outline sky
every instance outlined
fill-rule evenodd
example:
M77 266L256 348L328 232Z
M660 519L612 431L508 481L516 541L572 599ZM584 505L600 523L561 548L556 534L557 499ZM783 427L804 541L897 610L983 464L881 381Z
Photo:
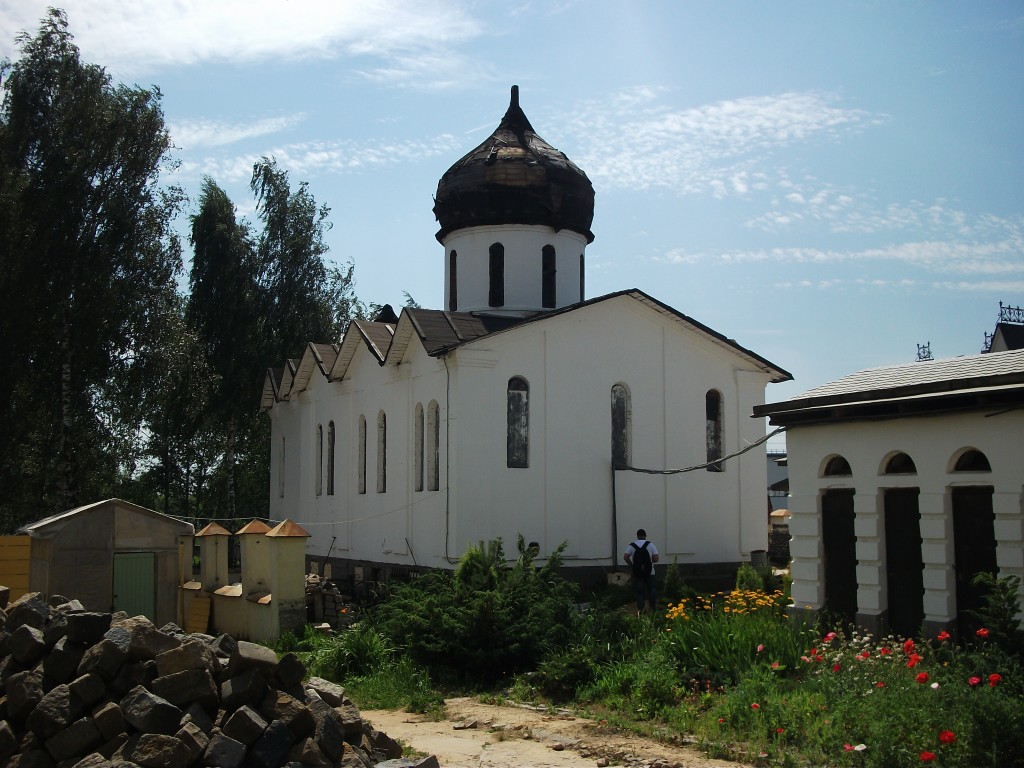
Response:
M254 161L268 155L330 209L329 260L355 264L356 292L362 301L403 305L406 293L427 309L443 305L443 250L436 240L432 198L441 174L494 130L508 106L511 85L519 85L521 105L540 137L567 154L590 178L596 190L595 240L587 249L587 298L637 287L763 356L795 378L767 388L766 400L773 403L864 368L913 362L925 342L936 359L978 353L995 324L1000 304L1024 306L1024 3L1013 2L839 0L804 2L561 0L554 2L457 0L67 0L62 4L84 61L103 65L117 82L159 88L178 167L162 177L190 194L178 227L186 233L204 175L226 189L243 217L255 217L249 182ZM17 58L17 33L34 33L51 0L0 0L0 57Z

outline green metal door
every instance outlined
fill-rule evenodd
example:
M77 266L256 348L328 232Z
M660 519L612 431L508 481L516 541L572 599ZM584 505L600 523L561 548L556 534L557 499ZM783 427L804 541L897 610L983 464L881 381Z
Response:
M124 610L129 616L144 615L155 621L155 554L151 552L133 552L114 554L113 593L113 610Z

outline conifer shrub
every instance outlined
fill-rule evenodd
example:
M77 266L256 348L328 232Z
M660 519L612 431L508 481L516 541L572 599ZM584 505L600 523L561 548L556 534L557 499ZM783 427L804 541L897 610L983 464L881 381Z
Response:
M577 587L556 574L566 543L556 549L541 568L535 567L533 549L526 546L519 536L519 558L509 566L500 539L469 547L455 572L432 571L395 586L388 599L375 609L375 626L395 645L438 677L461 678L467 681L493 682L523 671L533 670L553 649L566 647L572 640L578 618L575 606Z

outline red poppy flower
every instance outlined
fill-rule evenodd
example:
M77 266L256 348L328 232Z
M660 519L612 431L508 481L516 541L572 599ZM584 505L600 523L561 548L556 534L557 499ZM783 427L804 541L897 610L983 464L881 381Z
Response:
M760 704L755 702L751 704L751 708L754 710L759 710L760 708Z
M784 732L785 729L781 727L777 727L776 729L776 733L779 734L785 733Z
M903 648L905 654L911 654L915 649L915 643L911 638L905 641Z
M844 743L843 746L845 751L854 751L854 746L848 743Z
M943 744L952 744L956 742L956 736L952 731L948 730L941 730L938 737L940 742Z
M907 667L910 668L914 667L916 664L922 660L922 658L919 654L915 653L911 653L907 663Z
M997 673L989 674L989 685L992 687L996 687L1001 680L1001 675Z
M944 642L950 639L950 635L947 631L943 630L937 636L938 641Z
M819 654L819 655L814 656L815 661L820 662L822 662L824 660L822 655Z
M865 660L870 658L870 653L868 650L864 650L861 654L859 654L860 658L865 659Z
M921 762L930 762L935 761L937 757L935 753L927 751L923 751L920 755Z
M832 640L836 639L837 635L835 632L828 632L822 640L827 643L832 641Z
M976 686L981 683L981 678L977 676L971 676L968 681L970 686Z
M885 683L882 681L878 681L876 684L876 688L883 688L885 687Z
M718 720L719 725L720 724L724 724L725 723L725 719L721 717Z
M891 649L890 649L886 647L883 647L879 649L879 654L884 656L885 655L889 655L892 653Z
M841 669L841 664L837 662L832 668L833 673L834 672L839 672Z
M928 682L929 676L927 672L922 672L918 674L915 679L918 683L923 684Z
M989 636L989 630L983 627L978 629L975 633L977 637L984 639Z

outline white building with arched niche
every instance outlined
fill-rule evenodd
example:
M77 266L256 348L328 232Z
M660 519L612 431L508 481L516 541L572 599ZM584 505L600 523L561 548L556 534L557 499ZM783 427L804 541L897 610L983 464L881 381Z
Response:
M791 399L754 408L755 413L787 428L793 597L797 610L826 610L872 631L931 636L942 629L969 635L976 626L970 612L982 606L983 591L971 583L977 572L1024 576L1024 470L1019 449L1024 423L1024 349L863 370Z
M307 557L332 561L335 577L377 578L389 569L454 566L469 545L500 537L512 555L518 535L538 546L541 558L566 541L566 565L603 572L619 563L624 546L640 526L656 541L663 560L708 575L722 575L767 546L766 472L763 451L725 457L765 437L761 422L750 418L753 407L763 403L766 384L791 378L788 373L743 346L637 289L585 299L585 248L592 239L594 191L584 172L533 132L513 88L511 105L494 134L447 170L439 183L434 207L444 252L445 309L387 309L372 322L353 321L339 344L309 343L302 356L267 374L262 406L272 420L271 517L296 519L309 534ZM639 474L625 469L693 467L700 470L672 475Z

